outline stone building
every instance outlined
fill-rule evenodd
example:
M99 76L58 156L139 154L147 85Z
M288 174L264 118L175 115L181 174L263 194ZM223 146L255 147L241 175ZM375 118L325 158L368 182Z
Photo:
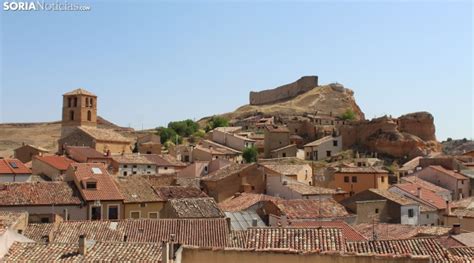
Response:
M378 189L385 190L389 188L388 175L387 171L379 168L373 167L343 167L338 170L334 175L334 177L329 184L330 188L340 188L345 191L349 192L351 196L357 193L373 188Z
M297 148L295 144L290 144L290 133L287 127L282 126L270 125L266 125L264 133L264 158L274 158L295 157L297 152Z
M265 90L258 92L250 92L250 105L257 105L268 104L282 101L290 99L308 91L318 86L318 76L303 76L295 82L288 84L272 89Z
M65 137L73 131L75 127L81 126L85 126L96 127L97 123L97 96L89 91L82 89L77 89L70 92L63 94L62 122L61 123L62 128L61 131L61 138Z
M33 158L32 165L32 170L33 174L40 175L44 175L54 181L59 180L63 180L66 171L71 163L74 163L74 161L66 157L62 156L37 156Z
M338 153L342 150L342 136L327 136L312 142L304 145L305 157L306 160L323 160L332 156Z
M48 150L41 147L23 143L23 145L19 147L14 150L14 157L24 163L30 162L34 156L40 156L49 152Z
M137 140L137 149L139 153L144 154L161 154L161 150L162 146L160 136L151 133L138 137Z

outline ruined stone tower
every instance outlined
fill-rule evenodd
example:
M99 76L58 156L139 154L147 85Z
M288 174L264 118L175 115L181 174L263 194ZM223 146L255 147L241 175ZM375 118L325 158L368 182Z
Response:
M68 135L77 127L83 126L96 127L97 123L97 96L90 92L86 90L82 89L77 89L70 92L63 94L62 122L61 123L62 128L61 131L61 138L65 137Z

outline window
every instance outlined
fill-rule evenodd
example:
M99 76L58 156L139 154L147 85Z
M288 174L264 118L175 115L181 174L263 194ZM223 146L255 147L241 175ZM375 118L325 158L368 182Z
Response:
M74 99L74 107L77 107L77 97L74 97L73 101Z
M123 176L127 176L128 175L127 171L124 171L123 174Z
M69 115L70 118L69 118L72 122L74 119L74 111L71 110L69 114Z
M328 157L332 156L331 155L331 151L326 151L327 158Z
M133 171L132 174L135 175L138 173L135 171Z
M142 207L142 208L147 206L147 204L145 203L140 203L140 207Z
M282 153L282 157L286 157L286 153Z
M298 129L295 129L295 133L298 133Z
M168 167L164 167L164 170L168 170Z
M333 140L333 146L336 147L338 146L338 141L337 140Z
M128 168L128 166L127 165L123 165L123 168Z
M350 191L350 196L353 196L355 192L354 191Z
M9 162L9 163L11 167L16 169L17 168L18 168L17 164L14 162Z
M87 119L88 121L92 121L92 114L90 110L87 112Z
M50 222L49 217L42 217L41 219L41 223L49 223Z
M141 218L140 217L140 211L131 211L130 214L130 218L137 219Z
M96 186L96 182L86 182L86 189L96 189L97 185Z
M149 218L152 219L157 219L158 217L158 213L156 212L149 212Z
M413 218L414 216L414 210L412 209L408 209L408 216L409 218Z
M147 168L151 168L151 165L147 165Z
M381 178L381 182L384 183L385 179L385 177L383 175Z
M93 98L90 98L90 107L93 107Z
M72 105L72 99L70 98L68 98L68 107L71 107Z
M352 181L353 183L357 183L357 176L353 176L352 179Z
M91 220L100 220L101 218L101 207L99 206L94 206L92 207L91 208Z
M108 208L108 219L111 220L117 220L118 218L118 209L119 211L118 205L110 205Z
M349 176L344 176L344 182L347 183L349 182Z
M429 219L429 214L426 214L426 218Z
M377 214L379 213L379 209L377 207L375 210L376 215Z
M137 168L137 165L133 165L133 168Z

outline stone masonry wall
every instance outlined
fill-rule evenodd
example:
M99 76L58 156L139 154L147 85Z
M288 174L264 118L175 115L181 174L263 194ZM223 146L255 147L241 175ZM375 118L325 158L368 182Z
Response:
M299 79L295 82L278 87L274 89L265 90L258 92L250 92L250 105L260 105L273 103L282 101L287 100L293 98L314 88L318 86L318 76L304 76Z

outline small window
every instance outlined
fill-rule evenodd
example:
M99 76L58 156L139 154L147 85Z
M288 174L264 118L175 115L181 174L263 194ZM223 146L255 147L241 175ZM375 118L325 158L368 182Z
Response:
M377 207L375 210L376 215L377 214L379 213L379 209Z
M349 182L349 176L344 176L344 182L347 183Z
M140 217L140 212L138 211L131 211L130 214L130 218L137 219L141 218Z
M357 176L353 176L352 179L352 181L353 183L357 183Z
M412 209L408 209L408 216L409 218L413 218L414 216L414 210Z
M149 214L149 218L152 219L157 219L158 217L158 213L156 212L150 212Z
M333 140L333 146L336 147L338 146L338 141L337 140Z
M41 219L41 223L49 223L50 222L49 217L42 217Z
M140 207L144 208L145 207L148 205L145 203L140 203Z
M128 175L127 171L124 171L123 174L123 176L127 176Z
M283 152L282 157L286 157L286 153L284 153Z
M326 151L327 158L328 157L332 156L331 155L331 151Z
M123 165L123 168L128 168L128 166L127 165Z
M147 169L148 167L150 170L151 166L152 165L147 165Z
M168 170L168 167L164 167L164 170Z
M133 168L137 168L137 165L133 165Z
M96 189L96 182L86 182L86 189Z
M133 175L136 175L138 173L135 171L133 171Z
M17 168L18 168L17 164L14 162L9 162L9 163L11 167L16 169Z
M429 219L429 214L426 214L426 218Z
M383 175L381 178L381 182L384 183L385 181L385 177Z

